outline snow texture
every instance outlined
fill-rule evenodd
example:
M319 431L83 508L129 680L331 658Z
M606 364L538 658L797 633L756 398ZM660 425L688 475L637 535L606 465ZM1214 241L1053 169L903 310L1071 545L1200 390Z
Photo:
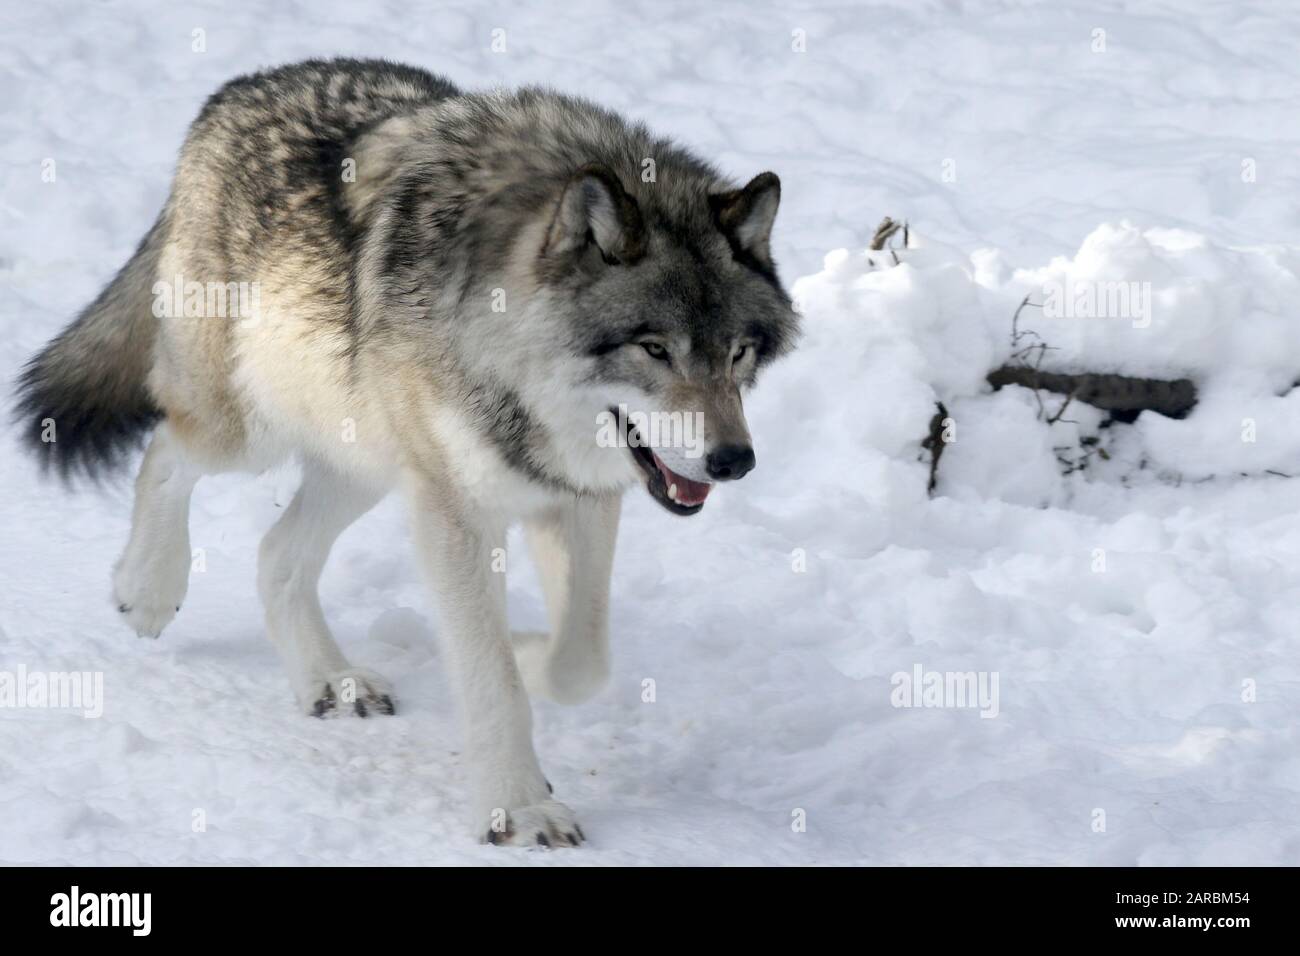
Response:
M237 73L315 55L383 56L428 67L469 88L541 82L597 99L682 140L740 180L770 167L784 182L774 250L807 323L800 350L764 377L747 405L760 465L741 485L719 489L698 518L674 520L637 490L628 496L613 585L614 677L602 695L577 709L535 704L536 742L546 772L591 839L581 851L517 852L475 844L462 812L467 782L451 691L398 500L388 500L341 538L321 583L324 609L349 657L394 679L401 713L393 719L315 721L299 714L263 629L253 580L257 541L293 493L294 473L206 478L196 493L190 535L204 556L182 613L158 642L135 639L109 602L108 576L129 528L129 482L70 495L38 474L7 432L0 458L0 670L103 672L103 716L0 706L0 862L54 864L1294 864L1300 861L1300 636L1300 463L1300 336L1294 120L1300 89L1300 16L1291 2L686 3L479 4L43 2L0 5L0 367L6 382L123 264L161 206L183 132L208 93ZM1043 368L1194 378L1202 399L1190 417L1108 425L1097 410L1053 396L983 382L1011 353L1012 314L1028 294L1019 323L1044 341ZM997 707L910 707L902 677L921 671L997 677ZM1046 297L1113 284L1137 296L1118 314L1051 314ZM537 578L522 556L510 566L509 605L516 628L545 626ZM925 436L938 400L951 416L935 497L927 498ZM883 215L910 221L913 245L894 254L865 250Z

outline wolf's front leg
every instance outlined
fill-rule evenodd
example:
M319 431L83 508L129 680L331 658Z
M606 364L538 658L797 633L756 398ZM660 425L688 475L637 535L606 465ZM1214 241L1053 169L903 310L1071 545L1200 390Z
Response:
M530 692L561 704L576 704L588 699L603 687L609 676L608 618L610 581L622 496L613 495L599 498L577 498L526 522L529 544L543 584L550 623L550 635L523 632L514 635L516 658Z
M449 654L464 716L467 754L474 786L473 811L477 834L487 842L512 845L577 846L583 835L568 807L552 798L533 748L531 710L511 647L506 617L504 575L493 570L493 548L504 546L505 522L488 516L460 496L450 483L421 479L413 490L411 504L417 547L438 604L438 616Z

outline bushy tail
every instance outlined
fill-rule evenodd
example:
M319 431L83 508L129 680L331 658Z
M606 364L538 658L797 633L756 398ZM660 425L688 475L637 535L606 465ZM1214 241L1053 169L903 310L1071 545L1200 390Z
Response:
M79 474L95 478L122 464L129 452L135 448L162 415L146 388L158 320L152 314L153 286L164 228L161 216L126 265L81 315L26 365L16 389L16 413L26 442L45 468L55 468L65 479Z

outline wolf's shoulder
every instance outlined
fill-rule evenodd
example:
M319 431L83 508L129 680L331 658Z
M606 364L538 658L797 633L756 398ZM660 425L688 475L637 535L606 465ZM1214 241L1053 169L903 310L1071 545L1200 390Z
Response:
M585 97L543 86L530 85L514 89L466 93L419 114L438 140L454 156L461 154L505 168L528 169L531 175L549 170L563 180L583 165L598 163L615 170L638 199L641 185L654 183L641 177L651 159L661 169L668 167L678 182L707 185L724 180L715 167L681 143L652 131L645 123Z

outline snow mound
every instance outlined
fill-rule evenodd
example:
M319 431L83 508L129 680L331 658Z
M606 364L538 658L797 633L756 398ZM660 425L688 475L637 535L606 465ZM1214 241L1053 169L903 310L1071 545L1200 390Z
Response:
M1300 412L1300 318L1295 313L1300 297L1300 247L1233 248L1189 231L1136 227L1127 222L1095 228L1072 258L1058 257L1042 268L1010 270L997 250L981 249L970 255L915 237L907 250L834 251L826 256L823 271L796 281L792 293L805 319L805 339L796 355L770 378L779 384L758 400L794 412L783 416L797 440L837 448L853 466L838 472L845 485L883 487L890 482L918 484L928 458L916 447L941 402L951 417L940 471L940 492L1043 505L1066 500L1065 474L1078 469L1105 481L1133 481L1141 471L1169 480L1300 472L1300 430L1288 426ZM1108 414L1077 401L1061 411L1066 396L1011 386L994 393L984 379L995 367L1020 360L1047 371L1111 373L1139 378L1191 378L1198 390L1198 404L1184 420L1144 411L1133 425L1111 424Z

